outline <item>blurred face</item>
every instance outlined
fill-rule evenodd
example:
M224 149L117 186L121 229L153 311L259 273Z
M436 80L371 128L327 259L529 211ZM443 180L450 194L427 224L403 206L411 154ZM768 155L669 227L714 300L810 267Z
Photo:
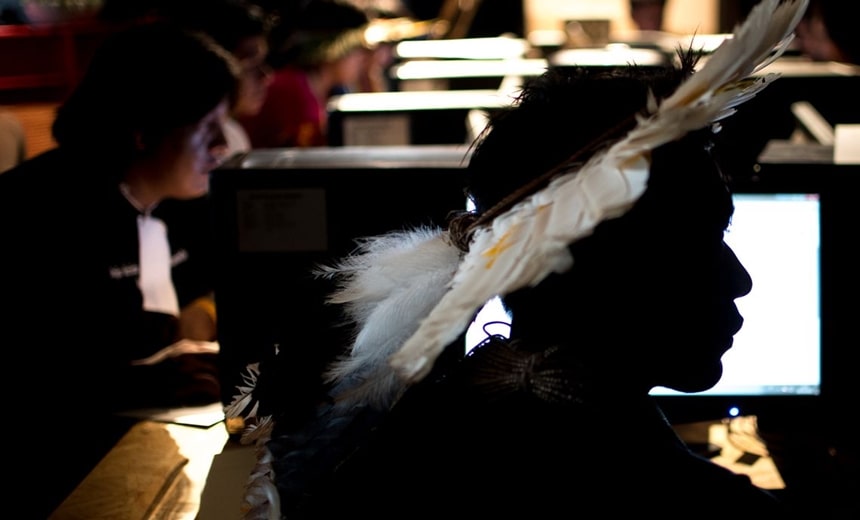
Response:
M209 187L209 173L222 162L228 152L222 125L228 116L228 101L224 100L208 113L197 123L172 130L158 143L152 153L148 167L152 173L154 182L160 191L163 198L189 199L207 194Z
M821 16L814 14L804 19L796 26L795 35L795 42L801 54L809 58L814 61L848 61L847 58L831 38L829 34L825 23Z
M271 71L265 61L268 53L268 44L263 36L257 36L244 39L233 53L239 62L241 70L237 101L234 111L234 115L241 116L252 116L259 113L266 97L267 88L272 79Z
M631 17L639 30L646 31L662 31L664 9L663 2L656 1L637 1L631 2L630 7Z
M622 218L606 222L590 238L573 245L574 263L572 285L569 290L577 302L572 316L581 316L582 332L594 336L590 342L596 345L595 354L610 374L607 378L635 385L640 390L649 390L654 386L664 386L686 392L706 390L716 384L722 376L721 356L732 346L733 336L741 327L743 321L733 300L750 292L752 279L723 239L733 210L731 196L717 168L699 141L687 140L656 150L653 155L652 172L648 189L632 210ZM576 338L578 324L569 328Z
M334 84L348 86L355 91L362 73L367 65L365 49L358 48L351 51L335 63L333 68L334 72Z

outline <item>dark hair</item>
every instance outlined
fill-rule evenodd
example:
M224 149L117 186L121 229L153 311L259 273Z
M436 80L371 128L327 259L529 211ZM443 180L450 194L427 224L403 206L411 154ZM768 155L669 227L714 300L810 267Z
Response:
M135 26L112 35L96 51L82 79L70 96L59 108L52 129L53 137L59 145L93 153L97 157L128 161L135 155L135 136L139 133L156 140L171 130L197 122L225 99L232 100L237 88L238 68L232 56L207 37L181 29L171 24L153 22Z
M852 3L841 0L818 0L811 3L806 16L811 16L817 13L821 18L827 30L829 37L842 52L847 60L851 63L860 65L860 38L857 33L856 21L853 15Z
M467 193L473 200L478 214L482 214L506 199L520 199L542 187L541 183L528 189L529 185L569 159L577 152L576 162L584 162L601 146L611 144L635 125L635 116L644 112L649 90L659 99L670 95L686 76L691 74L696 60L690 51L681 55L681 67L642 67L638 66L610 67L561 67L548 69L545 73L526 82L516 101L512 106L492 113L487 127L477 141L468 167L469 185Z
M279 21L272 29L270 41L270 64L276 68L289 64L308 69L314 68L323 63L340 58L353 49L366 45L364 30L370 20L367 13L354 5L339 0L311 0L300 7L287 12L279 12Z
M544 187L566 166L586 163L592 155L614 144L637 125L637 116L644 116L651 96L657 101L670 96L693 71L696 59L694 53L681 54L681 67L571 67L553 68L527 82L514 105L492 115L488 127L476 142L468 167L467 193L476 205L476 214L460 214L452 219L452 239L462 248L477 225L483 225L529 195ZM595 273L628 262L634 252L647 251L655 222L679 222L677 214L692 205L713 216L714 225L721 233L731 214L731 197L714 146L718 140L709 125L650 151L651 170L646 191L622 217L602 220L589 235L568 245L580 266L592 266L549 277L538 285L509 293L502 298L503 303L524 325L568 320L569 305L551 306L535 313L535 301L563 298L589 284L607 283L601 277L590 278ZM682 238L677 242L693 249L685 235L710 236L705 229L689 227L682 233L680 223L676 230ZM548 327L546 335L555 333ZM691 170L702 174L689 175Z
M240 0L186 0L162 9L162 16L175 21L185 27L203 32L211 37L220 45L230 52L234 52L244 39L251 37L267 37L271 26L271 19L257 4Z
M619 217L601 219L587 234L567 245L576 267L550 274L535 285L520 288L501 296L501 304L513 316L511 337L530 337L519 349L543 348L553 342L570 342L570 329L562 325L578 314L608 305L612 297L629 292L642 299L663 280L642 275L665 265L667 256L698 259L678 269L678 280L702 282L716 257L713 237L725 230L733 208L726 178L715 155L717 138L709 125L649 151L650 172L644 193ZM492 116L487 130L477 140L468 167L467 193L476 205L476 214L463 213L452 218L449 234L461 249L475 229L548 184L565 166L581 164L618 141L637 125L637 116L644 116L652 98L658 102L672 94L694 71L695 55L688 50L678 67L566 67L549 70L525 84L516 104ZM576 356L602 355L585 336L598 333L600 327L581 329L582 347L570 351ZM654 227L670 222L672 232L655 238ZM562 305L541 305L548 300ZM660 254L651 253L659 245ZM581 299L570 295L589 295Z

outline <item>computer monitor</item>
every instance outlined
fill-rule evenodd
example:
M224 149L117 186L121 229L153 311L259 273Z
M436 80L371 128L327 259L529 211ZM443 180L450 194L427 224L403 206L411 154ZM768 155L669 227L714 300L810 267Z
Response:
M730 351L723 356L724 374L718 384L703 393L680 393L661 387L651 391L672 423L718 420L738 415L818 417L842 407L857 395L848 366L856 366L857 352L850 310L858 288L858 268L847 259L857 259L851 240L858 218L851 214L851 197L855 196L859 185L856 166L853 172L828 164L758 164L754 174L735 181L732 187L736 213L724 238L753 277L753 291L736 301L745 322ZM466 333L467 351L486 337L485 326L493 334L507 335L509 317L496 298L483 309Z

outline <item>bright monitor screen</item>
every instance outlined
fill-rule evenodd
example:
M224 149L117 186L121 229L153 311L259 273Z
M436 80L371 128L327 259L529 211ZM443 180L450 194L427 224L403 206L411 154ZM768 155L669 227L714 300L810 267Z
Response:
M745 324L735 336L733 347L722 357L724 368L723 377L712 389L700 393L707 395L773 395L784 394L819 395L821 382L820 250L820 200L816 194L734 194L735 212L725 238L752 277L753 287L750 294L735 300ZM679 393L668 389L658 388L651 392L656 395Z
M761 396L784 395L819 395L822 381L820 248L821 220L820 198L818 194L786 193L734 193L735 212L725 238L754 280L750 294L735 300L745 321L743 327L735 336L733 347L723 357L724 370L722 379L710 390L694 394L684 394L664 388L655 388L651 395ZM507 323L510 319L498 300L494 299L485 306L467 332L467 349L472 348L485 338L487 333L507 335L507 325L490 323L495 321Z

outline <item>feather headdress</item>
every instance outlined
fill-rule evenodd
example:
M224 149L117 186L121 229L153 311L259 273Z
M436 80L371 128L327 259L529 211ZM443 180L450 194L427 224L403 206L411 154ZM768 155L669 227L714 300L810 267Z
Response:
M461 335L483 305L494 297L540 283L548 274L568 271L574 262L567 246L591 233L601 221L624 214L644 192L649 176L649 151L723 119L777 78L778 74L753 75L784 53L807 6L808 0L762 0L728 39L710 55L704 65L662 102L650 97L646 115L637 116L635 127L607 148L593 155L586 163L561 171L545 186L475 230L465 255L454 245L448 231L420 229L365 239L356 254L333 266L321 267L318 274L338 279L340 286L329 301L343 305L359 330L349 356L334 363L329 374L339 384L334 388L345 391L345 403L388 406L411 384L425 377L444 348Z

